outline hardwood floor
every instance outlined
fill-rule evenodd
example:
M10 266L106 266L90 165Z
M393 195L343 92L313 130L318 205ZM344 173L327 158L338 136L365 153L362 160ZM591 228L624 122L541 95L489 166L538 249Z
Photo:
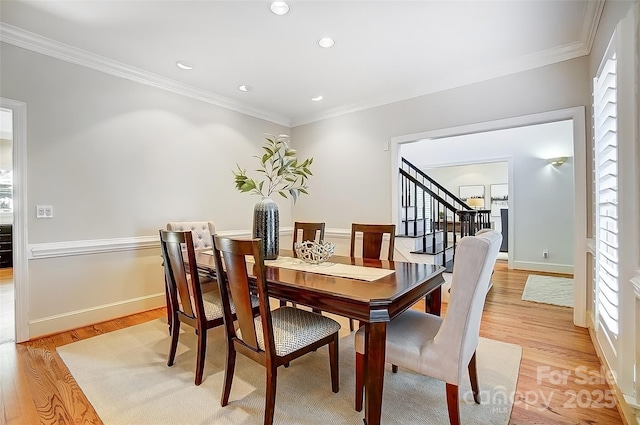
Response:
M503 262L498 263L492 279L494 284L487 298L481 329L481 336L517 344L523 346L523 356L510 424L623 424L622 420L615 406L611 405L608 395L610 390L603 377L600 364L586 329L575 327L572 323L572 309L521 301L521 295L528 273L524 271L509 271ZM17 345L12 342L0 344L0 425L60 424L103 424L56 352L56 347L165 316L164 308L150 311L58 334ZM346 319L342 327L349 329Z

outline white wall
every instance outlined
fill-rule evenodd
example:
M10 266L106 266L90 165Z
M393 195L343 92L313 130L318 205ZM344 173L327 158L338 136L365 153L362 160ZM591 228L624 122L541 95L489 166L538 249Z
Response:
M412 162L421 158L420 166L461 163L498 161L507 158L511 164L510 175L510 212L513 216L514 225L509 236L513 241L513 248L510 253L514 268L560 270L572 272L574 257L573 219L574 215L573 195L574 191L573 174L573 129L571 120L551 123L410 143L401 145L401 153ZM560 156L570 157L568 161L559 168L548 164L546 159ZM547 248L550 257L543 259L542 252Z
M27 103L28 147L28 241L31 251L42 256L29 260L29 316L31 337L102 320L164 304L163 279L158 244L140 243L157 237L157 231L169 221L192 220L213 220L219 230L251 230L253 205L259 198L235 191L232 172L236 163L251 170L263 140L263 133L288 133L288 128L168 92L122 79L2 43L0 47L0 96ZM88 246L98 243L109 246L113 238L124 238L124 249L106 253L75 255ZM35 219L37 204L53 205L53 219ZM291 222L290 202L279 198L282 226ZM51 247L61 257L49 257L46 253Z

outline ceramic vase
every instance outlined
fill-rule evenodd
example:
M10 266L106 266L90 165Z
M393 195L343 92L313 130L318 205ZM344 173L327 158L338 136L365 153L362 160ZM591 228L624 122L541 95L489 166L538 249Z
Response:
M278 258L279 244L279 213L277 203L270 198L266 197L255 205L254 209L253 232L253 238L262 238L264 259L267 260Z

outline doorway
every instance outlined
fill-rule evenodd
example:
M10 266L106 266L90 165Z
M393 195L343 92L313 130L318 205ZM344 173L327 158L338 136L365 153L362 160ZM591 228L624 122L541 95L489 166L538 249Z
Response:
M28 306L29 302L28 295L29 291L28 284L27 211L26 181L27 177L27 105L23 102L0 97L0 110L11 111L10 117L12 142L11 146L12 180L11 192L12 208L11 240L12 252L12 267L11 272L12 280L14 316L15 342L23 342L29 340Z
M13 110L0 108L0 344L15 341L15 295L13 275L13 245L12 241L13 213Z
M445 138L459 138L465 135L483 135L495 131L555 123L564 121L569 123L569 129L573 152L570 171L573 178L573 192L559 202L570 202L573 213L565 227L573 229L573 236L559 242L563 244L569 244L570 248L561 252L573 251L571 257L559 265L563 268L557 273L573 273L576 284L574 288L574 325L586 327L588 293L590 288L586 278L587 268L584 242L587 237L587 193L585 107L575 107L566 109L455 127L439 129L393 137L390 148L392 220L397 223L399 215L398 173L401 157L401 146L422 140L436 142ZM556 168L550 160L554 149L529 155L534 161L530 162L533 171L518 181L527 183L534 174L549 181L558 172L566 172ZM521 169L521 164L510 163L508 195L509 203L508 224L509 234L515 234L513 206L517 206L518 200L514 198L514 167L522 174L528 169ZM526 267L513 267L514 257L519 253L514 251L513 238L510 237L508 242L509 268L537 269ZM517 246L521 253L532 252L540 258L547 258L545 249L538 249L533 244L535 252L528 246ZM529 200L537 200L538 193L533 191L536 186L530 186L519 192L520 197L530 196ZM546 223L537 218L530 221L546 229ZM469 153L467 149L456 149L460 157ZM454 162L434 161L441 165L453 165ZM472 149L483 149L483 144L475 144ZM547 212L543 207L537 207L534 212ZM530 260L528 256L530 266L541 260ZM485 158L486 154L477 154L475 158ZM548 184L548 191L556 188ZM445 151L441 149L432 156ZM451 144L446 148L451 151ZM526 219L519 222L526 223Z

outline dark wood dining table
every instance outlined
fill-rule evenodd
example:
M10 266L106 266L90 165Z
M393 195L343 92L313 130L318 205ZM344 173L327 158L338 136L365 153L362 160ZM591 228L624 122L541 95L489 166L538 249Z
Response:
M393 273L373 281L360 280L270 266L266 263L266 276L270 296L358 320L365 326L365 372L364 381L365 389L364 420L367 425L378 425L381 421L382 401L385 365L386 331L387 323L420 300L425 297L425 311L440 315L441 285L445 282L442 274L445 269L436 265L396 261L378 260L333 256L329 262L395 270ZM215 269L213 255L205 252L196 253L196 261L199 270L215 278ZM280 251L283 256L292 256L291 251Z

